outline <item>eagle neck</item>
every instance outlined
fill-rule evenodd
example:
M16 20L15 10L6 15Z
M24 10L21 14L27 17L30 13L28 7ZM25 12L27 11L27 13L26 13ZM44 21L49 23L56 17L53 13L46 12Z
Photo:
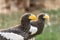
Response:
M45 22L45 20L41 19L37 21L39 22L37 23L44 24Z
M40 34L43 30L45 22L45 20L40 19L39 21L38 19L38 26L39 24L38 28Z
M25 33L28 32L28 31L30 27L29 28L30 24L30 20L21 20L21 23L20 30L24 31Z
M27 20L23 19L25 20L21 20L21 24L24 25L29 25L30 21L31 20Z

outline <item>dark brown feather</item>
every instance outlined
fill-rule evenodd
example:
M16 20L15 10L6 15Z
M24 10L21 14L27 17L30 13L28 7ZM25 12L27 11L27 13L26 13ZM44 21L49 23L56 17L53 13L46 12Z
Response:
M35 34L31 35L28 37L29 39L36 36L37 35L41 34L43 30L45 22L45 19L43 18L44 14L40 15L39 14L38 20L34 22L31 22L31 25L38 28L38 30Z

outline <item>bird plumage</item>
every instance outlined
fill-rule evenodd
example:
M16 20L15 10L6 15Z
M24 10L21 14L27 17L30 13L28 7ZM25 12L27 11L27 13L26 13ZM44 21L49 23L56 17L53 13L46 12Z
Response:
M38 29L37 32L32 35L31 33L30 36L27 38L31 38L36 36L37 35L41 34L43 30L46 18L47 19L49 20L49 16L44 14L39 14L38 19L39 20L31 22L32 27L35 27ZM35 28L33 28L33 29L34 29Z
M28 30L30 29L30 21L32 20L36 20L36 16L32 14L28 14L30 13L26 14L23 16L22 15L21 24L19 26L7 29L3 30L0 30L0 40L28 40L26 39L29 35L28 36L29 32Z
M0 37L2 36L2 38L0 38L0 39L3 40L24 40L24 37L21 35L16 34L11 32L12 33L6 32L0 32Z

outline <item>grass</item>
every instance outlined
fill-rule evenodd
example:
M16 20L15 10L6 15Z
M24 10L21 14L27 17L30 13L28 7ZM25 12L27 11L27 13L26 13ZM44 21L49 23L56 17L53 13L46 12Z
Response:
M48 26L46 27L45 27L42 33L42 34L36 36L36 40L60 40L60 9L56 10L43 10L40 12L48 13L50 15L51 19L51 26L46 25ZM4 28L8 28L16 25L20 23L20 19L21 15L24 15L20 13L14 13L12 14L0 14L0 29Z
M13 26L15 26L15 25L20 23L20 16L23 14L17 13L19 14L15 13L14 13L12 14L0 14L0 28L5 28Z

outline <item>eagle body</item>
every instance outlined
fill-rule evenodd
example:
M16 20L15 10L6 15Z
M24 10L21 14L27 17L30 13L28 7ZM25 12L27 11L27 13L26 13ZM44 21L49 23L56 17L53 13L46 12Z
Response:
M4 30L1 30L0 33L0 39L3 40L24 40L28 37L28 33L24 32L23 30L18 27L20 26L17 27Z
M39 20L41 21L31 22L32 27L35 27L37 28L37 31L33 34L30 35L29 38L32 38L36 36L37 35L41 34L43 30L45 21L43 20ZM33 28L33 29L34 29L35 28Z
M28 37L29 36L30 24L31 19L32 20L36 20L36 16L32 14L28 14L30 13L23 15L21 20L21 24L18 26L11 28L3 30L0 30L0 40L28 40L27 36Z
M20 35L14 33L4 32L0 32L0 40L24 40L24 37Z
M36 29L32 28L36 31L34 34L30 34L28 38L30 39L36 36L37 35L41 34L44 28L45 20L47 19L48 22L49 20L49 16L46 14L39 14L38 16L38 20L37 21L33 21L29 23L33 26L31 27L33 27L37 28L37 32Z

